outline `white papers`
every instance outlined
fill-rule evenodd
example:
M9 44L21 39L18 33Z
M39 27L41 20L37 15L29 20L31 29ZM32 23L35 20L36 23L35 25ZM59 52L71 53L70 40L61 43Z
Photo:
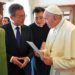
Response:
M26 41L33 49L34 51L38 53L41 59L42 61L43 59L43 55L36 46L33 42L27 41Z

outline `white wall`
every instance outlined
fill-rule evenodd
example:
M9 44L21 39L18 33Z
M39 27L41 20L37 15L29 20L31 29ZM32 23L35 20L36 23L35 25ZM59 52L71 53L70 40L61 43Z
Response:
M3 3L15 1L13 0L0 0L0 2L5 2Z
M34 3L34 6L36 4L36 6L38 5L38 6L46 6L50 4L57 4L57 5L71 5L71 4L75 4L75 0L35 0L36 2ZM33 1L33 0L30 0L30 1ZM37 2L38 1L38 2Z

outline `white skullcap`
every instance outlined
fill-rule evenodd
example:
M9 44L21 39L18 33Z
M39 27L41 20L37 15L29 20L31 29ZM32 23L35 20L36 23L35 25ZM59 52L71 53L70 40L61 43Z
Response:
M45 9L48 13L49 12L53 14L62 15L63 13L59 7L55 5L51 5L49 6Z

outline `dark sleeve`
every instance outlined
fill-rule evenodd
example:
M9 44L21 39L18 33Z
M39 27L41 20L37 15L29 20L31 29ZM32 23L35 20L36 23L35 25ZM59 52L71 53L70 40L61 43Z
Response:
M29 55L28 55L30 59L33 57L33 50L29 45L30 49L29 51L30 51ZM34 42L33 41L33 37L31 29L29 27L30 35L30 41Z
M24 36L27 38L26 41L30 41L33 42L33 37L31 29L30 30L29 26L27 26L25 27ZM33 56L33 50L30 45L26 42L28 53L28 55L27 56L31 59Z

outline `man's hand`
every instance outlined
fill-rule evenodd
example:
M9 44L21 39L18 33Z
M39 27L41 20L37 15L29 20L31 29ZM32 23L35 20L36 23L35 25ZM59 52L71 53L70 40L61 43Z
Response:
M44 50L40 49L39 52L44 55ZM35 56L40 57L38 53L35 51L34 52Z
M34 50L34 55L37 57L39 57L39 54L35 51Z
M44 56L44 60L43 60L46 65L52 65L53 63L52 57L48 56Z
M12 63L16 65L21 68L22 64L19 60L22 60L18 57L13 56Z
M29 61L30 61L29 57L22 57L24 58L20 58L24 60L24 62L22 64L21 68L22 68L26 67Z

